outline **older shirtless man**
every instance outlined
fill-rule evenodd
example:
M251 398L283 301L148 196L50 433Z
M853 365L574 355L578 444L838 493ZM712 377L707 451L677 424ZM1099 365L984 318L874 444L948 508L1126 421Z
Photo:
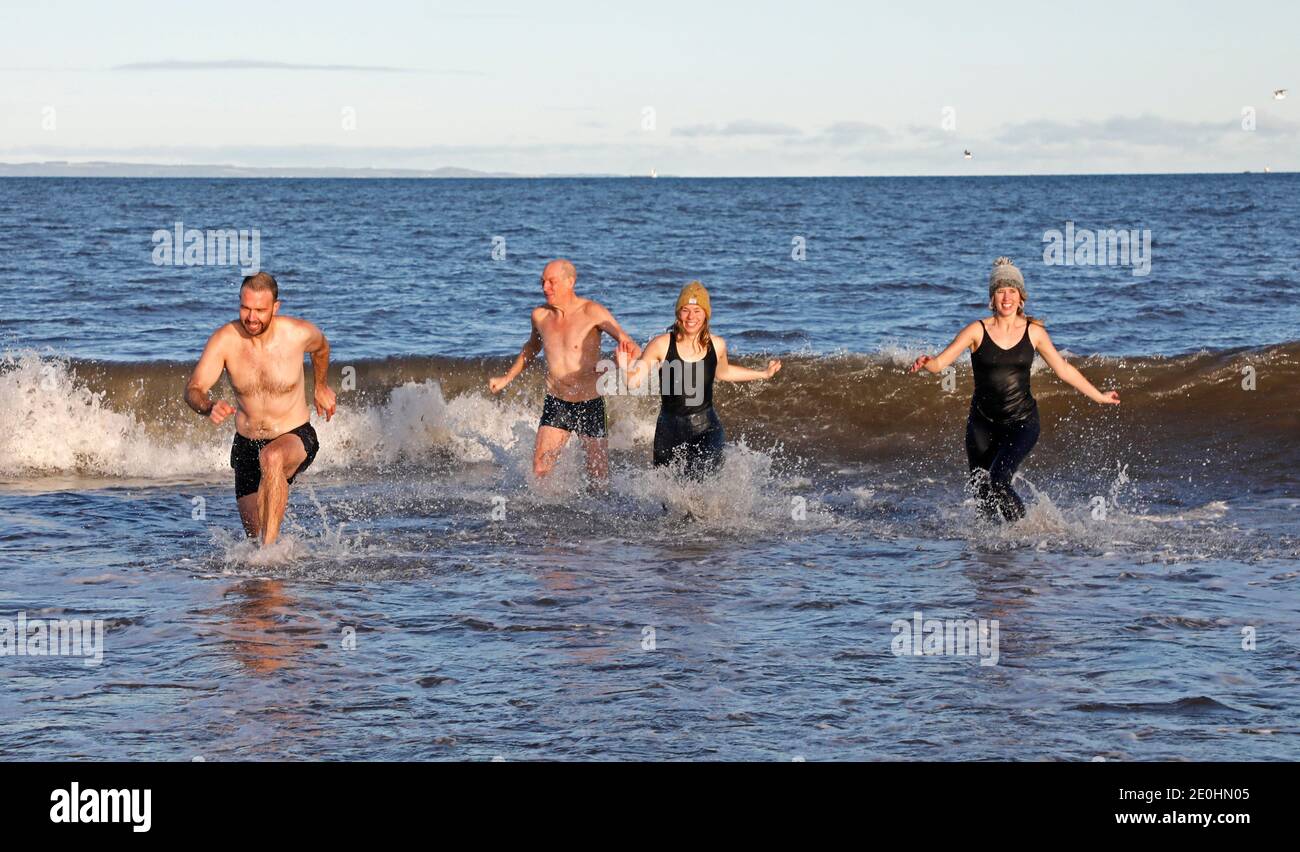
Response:
M539 478L548 475L571 434L577 433L584 444L587 472L594 481L604 481L608 470L606 409L604 399L597 393L598 364L602 331L618 341L618 350L634 360L640 357L640 348L621 328L610 312L598 303L575 295L577 272L569 260L558 259L546 264L540 282L547 302L531 313L532 332L507 374L489 380L490 392L499 393L544 350L547 365L546 396L535 445L534 472Z
M336 409L336 396L327 384L329 345L320 329L305 320L279 315L278 284L272 276L263 272L245 278L241 286L239 319L223 325L210 337L186 388L185 401L196 412L218 425L236 413L236 430L231 453L237 504L246 534L268 546L276 541L287 504L289 484L314 461L319 445L305 397L303 363L304 353L311 356L315 379L314 401L317 412L330 420ZM235 391L236 406L222 400L212 403L208 394L225 370Z

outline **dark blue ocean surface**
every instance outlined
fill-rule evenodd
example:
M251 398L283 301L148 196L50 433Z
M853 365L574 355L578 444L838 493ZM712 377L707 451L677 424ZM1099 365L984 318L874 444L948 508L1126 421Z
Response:
M103 656L0 655L0 750L8 759L831 760L1295 760L1300 754L1300 445L1299 181L1295 175L772 180L0 180L0 619L100 620ZM770 350L786 363L773 381L717 387L728 443L721 472L701 484L649 464L657 400L609 397L611 476L607 493L589 494L579 455L569 448L548 480L534 480L531 459L544 385L540 364L495 397L485 381L525 339L543 262L562 254L579 266L579 292L603 300L641 341L668 325L678 287L695 277L711 286L716 327L748 365ZM313 415L321 452L293 486L282 540L264 552L240 537L229 464L233 421L216 428L180 402L186 374L210 332L236 314L237 268L154 266L152 234L180 222L192 229L259 229L262 266L279 276L286 312L318 322L331 338L339 411L329 423ZM985 310L987 271L1000 254L1021 262L1032 301L1062 349L1098 385L1121 392L1122 406L1093 405L1041 365L1032 375L1044 433L1015 480L1029 515L1009 527L983 525L965 491L964 431L972 381L965 358L946 381L905 367ZM1044 233L1075 228L1152 231L1152 268L1044 265ZM914 619L997 624L996 654L905 654L896 642Z
M538 278L545 260L566 255L578 265L580 294L603 301L640 341L667 326L679 286L698 277L712 290L716 327L745 352L873 352L891 344L937 346L984 309L988 271L995 256L1010 255L1025 270L1032 313L1045 317L1059 345L1079 354L1150 355L1277 343L1295 339L1300 328L1300 175L1262 174L968 178L458 180L248 180L0 179L0 257L0 346L50 348L64 355L118 360L193 359L211 330L234 315L239 270L231 266L156 266L152 236L159 229L257 229L261 264L281 281L285 313L307 317L325 329L339 358L418 354L499 355L515 351L528 333L526 308L539 302ZM1134 275L1132 266L1048 266L1043 235L1071 222L1080 230L1151 231L1150 274ZM503 238L504 259L493 260L494 238ZM801 239L805 260L792 258Z

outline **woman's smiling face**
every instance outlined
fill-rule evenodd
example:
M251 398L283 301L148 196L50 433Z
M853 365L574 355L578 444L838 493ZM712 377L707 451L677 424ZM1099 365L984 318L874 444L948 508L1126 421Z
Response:
M704 324L706 317L706 312L698 305L687 304L682 306L678 313L678 320L683 330L689 334L697 333Z
M1023 304L1019 290L1014 287L1000 287L995 291L992 301L995 312L1002 317L1007 317L1015 315Z

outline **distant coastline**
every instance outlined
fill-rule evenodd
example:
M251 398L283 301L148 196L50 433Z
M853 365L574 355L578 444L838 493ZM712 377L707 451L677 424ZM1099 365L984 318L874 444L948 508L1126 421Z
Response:
M490 172L454 167L430 169L319 167L253 167L206 164L173 165L169 164L141 164L106 161L73 162L65 161L45 161L28 163L0 163L0 177L104 177L147 178L383 178L444 179L490 178L623 177L627 175L601 174L529 174L505 172Z
M73 162L53 160L40 162L18 163L0 162L0 177L67 177L212 179L216 178L315 179L653 179L651 174L587 173L536 173L492 172L456 167L431 169L324 167L258 167L211 164L165 164L100 161ZM1091 172L1024 174L983 174L846 175L824 176L795 175L751 176L697 176L698 179L752 179L887 178L934 178L957 177L990 179L1007 177L1028 178L1131 176L1245 175L1272 176L1299 174L1291 171L1246 171L1212 172ZM658 174L653 177L679 179L682 175Z

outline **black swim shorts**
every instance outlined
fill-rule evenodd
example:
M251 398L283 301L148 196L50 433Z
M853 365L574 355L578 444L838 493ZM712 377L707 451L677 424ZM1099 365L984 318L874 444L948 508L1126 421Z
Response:
M605 402L603 396L581 402L569 402L559 399L548 394L545 398L540 426L549 426L592 438L602 438L607 436L607 422Z
M251 439L236 433L232 446L230 463L235 472L235 493L237 499L256 492L259 488L262 475L260 465L260 451L274 439ZM308 422L284 434L295 434L300 438L306 451L306 458L288 481L291 485L295 478L311 465L319 448L319 441L313 426Z

